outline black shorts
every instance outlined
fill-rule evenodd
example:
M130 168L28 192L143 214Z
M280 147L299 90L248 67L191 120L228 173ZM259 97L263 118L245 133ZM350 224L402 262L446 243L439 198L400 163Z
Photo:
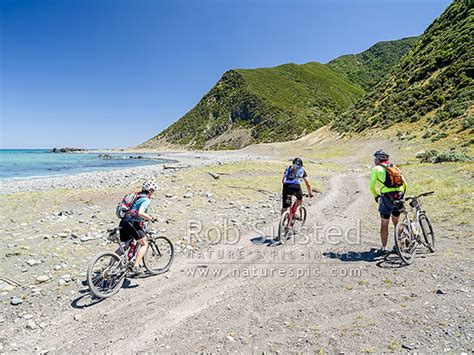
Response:
M143 239L146 235L146 234L141 225L140 222L136 221L132 221L122 220L119 225L120 229L120 240L123 242L127 242L133 239L138 240Z
M292 184L283 184L282 198L283 208L287 208L291 206L291 197L294 196L300 201L303 199L303 195L302 190L300 185Z
M400 215L400 211L402 206L401 204L395 204L393 201L398 200L403 198L403 194L399 192L391 192L389 193L385 193L381 195L379 203L379 210L381 218L389 219L391 215L397 217Z

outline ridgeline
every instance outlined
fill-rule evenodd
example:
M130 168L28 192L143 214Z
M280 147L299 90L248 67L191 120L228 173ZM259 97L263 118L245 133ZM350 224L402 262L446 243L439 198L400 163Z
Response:
M472 59L474 31L472 2L468 0L455 0L427 29L420 37L411 37L393 41L379 42L362 53L341 56L325 64L312 62L300 65L286 64L270 68L228 70L211 90L201 99L197 105L176 122L159 134L142 144L139 148L157 148L165 146L177 146L196 149L233 149L243 147L253 143L286 141L296 139L330 123L332 128L340 132L361 132L372 127L387 128L399 122L416 122L422 119L427 122L423 138L437 140L447 138L454 132L472 135L474 122L473 111L474 92L473 87L474 68ZM468 139L462 146L470 145L473 141Z

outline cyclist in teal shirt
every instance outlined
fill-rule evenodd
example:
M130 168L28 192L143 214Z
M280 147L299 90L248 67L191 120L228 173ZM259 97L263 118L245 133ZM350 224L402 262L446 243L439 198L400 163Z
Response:
M134 239L137 241L139 247L135 261L134 270L135 275L140 274L139 266L148 248L148 239L147 241L144 222L155 220L148 214L152 195L157 189L157 185L152 181L147 181L142 185L142 190L131 208L124 217L120 223L119 227L121 228L120 233L121 241L128 242Z

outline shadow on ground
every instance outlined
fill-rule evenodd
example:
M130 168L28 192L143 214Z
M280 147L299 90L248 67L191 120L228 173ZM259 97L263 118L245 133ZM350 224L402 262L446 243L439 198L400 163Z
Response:
M105 298L99 298L94 295L91 291L87 284L87 281L83 281L81 285L86 286L86 288L79 290L80 295L74 299L71 303L71 307L77 309L83 309L91 307L105 300ZM135 288L139 285L131 285L131 282L127 279L125 279L123 284L121 288L129 289L130 288Z
M278 239L278 235L270 236L266 235L264 236L260 236L252 238L249 240L255 245L264 245L270 247L274 247L279 246L285 244L295 244L296 242L296 238L302 233L293 231L288 233L286 237L281 240Z
M261 237L255 237L250 239L253 244L258 245L272 246L281 245L281 242L276 240L276 237L260 236Z
M378 267L390 269L391 268L399 268L408 266L410 265L405 264L401 259L395 252L388 257L384 259L383 259L376 264ZM416 258L426 258L426 253L425 253L419 249L416 252Z
M373 248L367 251L350 251L342 253L338 252L329 252L323 253L323 257L324 256L331 259L338 259L343 262L368 262L370 263L375 262L377 267L390 269L399 268L407 266L399 257L396 253L392 252L387 256L381 255L378 251L378 249Z
M343 262L375 262L380 261L384 257L380 254L379 254L377 249L373 248L367 251L351 251L340 253L342 252L326 252L322 254L327 258L334 259L338 259Z
M391 269L395 269L407 266L398 256L399 255L393 255L393 254L389 256L378 261L376 265L377 266L381 268Z

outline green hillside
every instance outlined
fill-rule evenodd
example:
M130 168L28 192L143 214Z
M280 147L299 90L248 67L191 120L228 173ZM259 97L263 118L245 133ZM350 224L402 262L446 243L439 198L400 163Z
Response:
M370 91L374 89L377 84L383 79L391 67L416 44L418 37L411 37L392 41L386 41L380 42L374 45L367 50L358 54L350 54L339 57L329 62L328 66L335 71L347 77L350 81L359 85L366 91Z
M372 89L385 75L389 67L409 50L416 38L407 38L401 40L382 42L359 54L342 56L325 65L315 62L300 65L286 64L270 68L229 70L191 111L161 133L141 145L146 148L169 144L174 144L194 148L237 148L256 142L270 142L296 139L328 123L351 107L368 89Z
M303 65L287 64L271 68L229 70L225 73L215 86L204 96L196 106L179 120L158 135L141 145L141 147L150 147L162 144L177 144L195 148L238 148L254 142L269 142L295 139L328 123L357 101L364 93L362 89L326 66L319 63L308 63Z
M370 127L388 127L398 122L415 122L421 119L428 122L423 139L449 139L450 133L464 131L472 135L474 124L473 110L474 92L474 60L473 56L474 18L473 2L468 0L455 0L426 30L416 43L415 47L394 66L385 80L376 87L374 91L364 97L350 110L336 119L333 126L340 131L362 131Z

